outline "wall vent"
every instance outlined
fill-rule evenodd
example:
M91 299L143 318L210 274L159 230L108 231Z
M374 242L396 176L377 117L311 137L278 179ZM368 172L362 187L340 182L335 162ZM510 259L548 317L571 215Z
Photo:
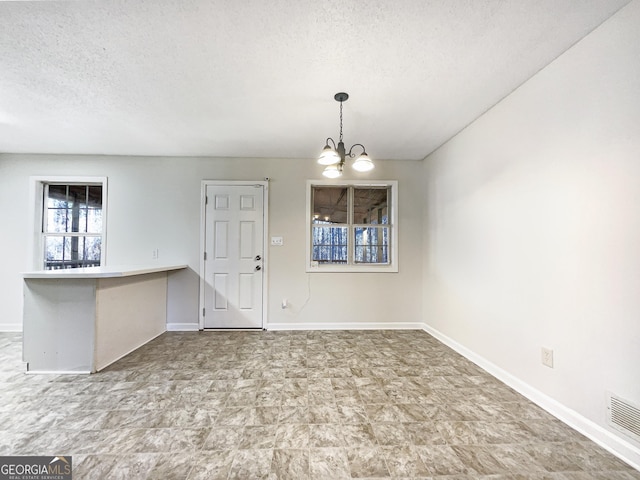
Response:
M609 417L609 424L614 428L631 437L637 441L640 441L640 408L627 401L609 393L608 403Z

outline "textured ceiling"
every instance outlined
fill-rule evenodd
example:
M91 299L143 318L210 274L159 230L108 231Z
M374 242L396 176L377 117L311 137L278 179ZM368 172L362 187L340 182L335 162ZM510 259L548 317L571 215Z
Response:
M107 0L103 1L0 2L0 152L90 154L314 158L319 153L326 137L337 137L339 105L332 97L339 91L349 92L350 98L344 105L344 143L364 143L372 159L422 159L626 4L629 0L322 0Z

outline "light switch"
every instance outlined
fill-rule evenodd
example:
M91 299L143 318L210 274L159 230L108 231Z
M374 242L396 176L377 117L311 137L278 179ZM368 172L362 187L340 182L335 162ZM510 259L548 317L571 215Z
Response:
M283 244L283 237L271 237L271 245L274 246L282 246Z

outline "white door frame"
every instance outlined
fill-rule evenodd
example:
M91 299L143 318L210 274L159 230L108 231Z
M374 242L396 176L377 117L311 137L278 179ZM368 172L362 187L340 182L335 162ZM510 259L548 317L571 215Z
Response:
M205 265L204 254L206 246L206 192L208 186L253 186L258 185L263 186L263 265L262 300L262 328L264 329L267 324L268 300L268 267L268 245L267 241L268 237L268 205L269 183L267 180L262 181L236 181L214 180L203 180L201 186L201 210L200 233L200 271L199 275L200 281L199 304L199 330L204 330L204 315L203 315L205 299Z

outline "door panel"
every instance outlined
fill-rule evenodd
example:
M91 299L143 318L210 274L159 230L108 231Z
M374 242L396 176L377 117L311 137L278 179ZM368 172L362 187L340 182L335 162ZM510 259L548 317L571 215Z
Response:
M240 224L240 257L245 260L252 259L256 255L255 242L255 222L242 221Z
M251 273L252 274L240 274L239 291L239 309L244 310L250 309L253 307L253 303L254 293L253 295L254 282L253 278L255 274Z
M206 194L209 200L205 207L205 247L206 259L204 263L204 328L261 328L263 315L263 291L264 271L262 267L264 227L264 187L260 185L207 185Z
M214 285L215 299L214 310L228 310L227 297L227 292L228 274L215 274L214 272L213 276L214 280L213 285Z
M214 223L215 233L214 254L216 259L228 259L228 222L224 221L217 221Z

